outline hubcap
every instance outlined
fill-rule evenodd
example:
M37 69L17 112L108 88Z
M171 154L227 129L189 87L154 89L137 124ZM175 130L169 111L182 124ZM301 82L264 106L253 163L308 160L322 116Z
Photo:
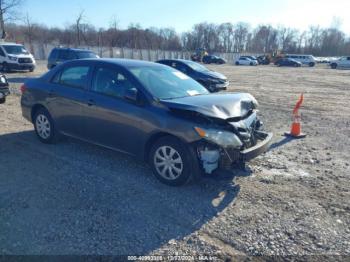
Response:
M165 179L170 180L174 180L178 178L182 173L183 169L183 162L181 157L179 153L173 148L169 146L161 146L163 147L159 147L155 153L154 158L154 164L157 171L159 175L160 175Z
M41 138L46 139L50 136L51 129L49 119L44 115L41 114L37 116L35 124L36 125L36 129L38 133Z

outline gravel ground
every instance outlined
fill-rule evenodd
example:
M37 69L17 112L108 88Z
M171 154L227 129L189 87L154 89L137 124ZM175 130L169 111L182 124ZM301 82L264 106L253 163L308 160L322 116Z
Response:
M35 137L32 125L22 118L18 88L24 79L35 76L45 71L43 63L36 72L8 74L13 94L9 96L6 105L0 105L0 254L73 255L85 254L104 255L167 255L171 254L188 255L209 254L221 260L248 255L259 255L308 256L316 261L320 259L347 260L350 254L350 195L349 191L350 115L349 99L350 71L342 70L330 70L323 66L312 68L277 68L272 66L240 67L226 65L209 67L228 76L231 83L231 91L250 92L260 101L260 113L265 123L265 128L275 133L274 141L270 151L247 164L245 171L238 169L230 173L219 173L211 177L207 177L198 183L179 188L171 188L157 182L147 165L127 156L71 139L65 139L56 145L43 145ZM291 112L301 92L305 93L305 101L302 108L303 120L303 131L309 136L302 140L288 140L281 135L290 128Z

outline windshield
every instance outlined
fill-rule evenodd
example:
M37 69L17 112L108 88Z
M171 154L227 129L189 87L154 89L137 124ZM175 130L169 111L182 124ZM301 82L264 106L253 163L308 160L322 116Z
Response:
M190 61L186 61L185 64L189 66L192 69L196 71L203 72L205 72L210 71L210 70L200 64L199 64L195 62Z
M131 72L144 86L153 96L159 99L173 99L183 97L199 95L208 94L209 92L204 87L194 80L190 78L181 72L169 67L134 67L128 68Z
M77 55L79 59L92 58L97 58L97 55L95 53L91 52L78 52Z
M10 54L29 54L27 50L23 47L25 46L15 45L3 45L3 47L9 55Z

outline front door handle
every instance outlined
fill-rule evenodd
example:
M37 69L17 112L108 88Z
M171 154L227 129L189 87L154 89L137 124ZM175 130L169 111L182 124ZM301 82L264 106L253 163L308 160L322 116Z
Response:
M87 104L89 105L87 106L94 106L95 105L95 101L93 99L89 99Z

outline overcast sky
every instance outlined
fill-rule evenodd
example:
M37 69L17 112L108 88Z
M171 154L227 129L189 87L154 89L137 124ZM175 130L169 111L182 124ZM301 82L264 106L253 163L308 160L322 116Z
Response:
M152 27L171 27L181 32L190 30L194 24L205 21L216 23L230 22L235 23L241 21L246 22L254 26L261 24L283 25L301 30L307 29L311 25L330 26L335 17L340 24L342 30L350 36L350 0L264 0L184 0L57 0L50 0L46 1L38 0L25 0L25 3L21 9L23 13L28 13L35 22L45 24L49 26L57 26L62 27L72 22L81 10L85 10L85 21L99 27L108 27L113 16L118 18L120 28L127 28L130 23L139 23L143 28Z

